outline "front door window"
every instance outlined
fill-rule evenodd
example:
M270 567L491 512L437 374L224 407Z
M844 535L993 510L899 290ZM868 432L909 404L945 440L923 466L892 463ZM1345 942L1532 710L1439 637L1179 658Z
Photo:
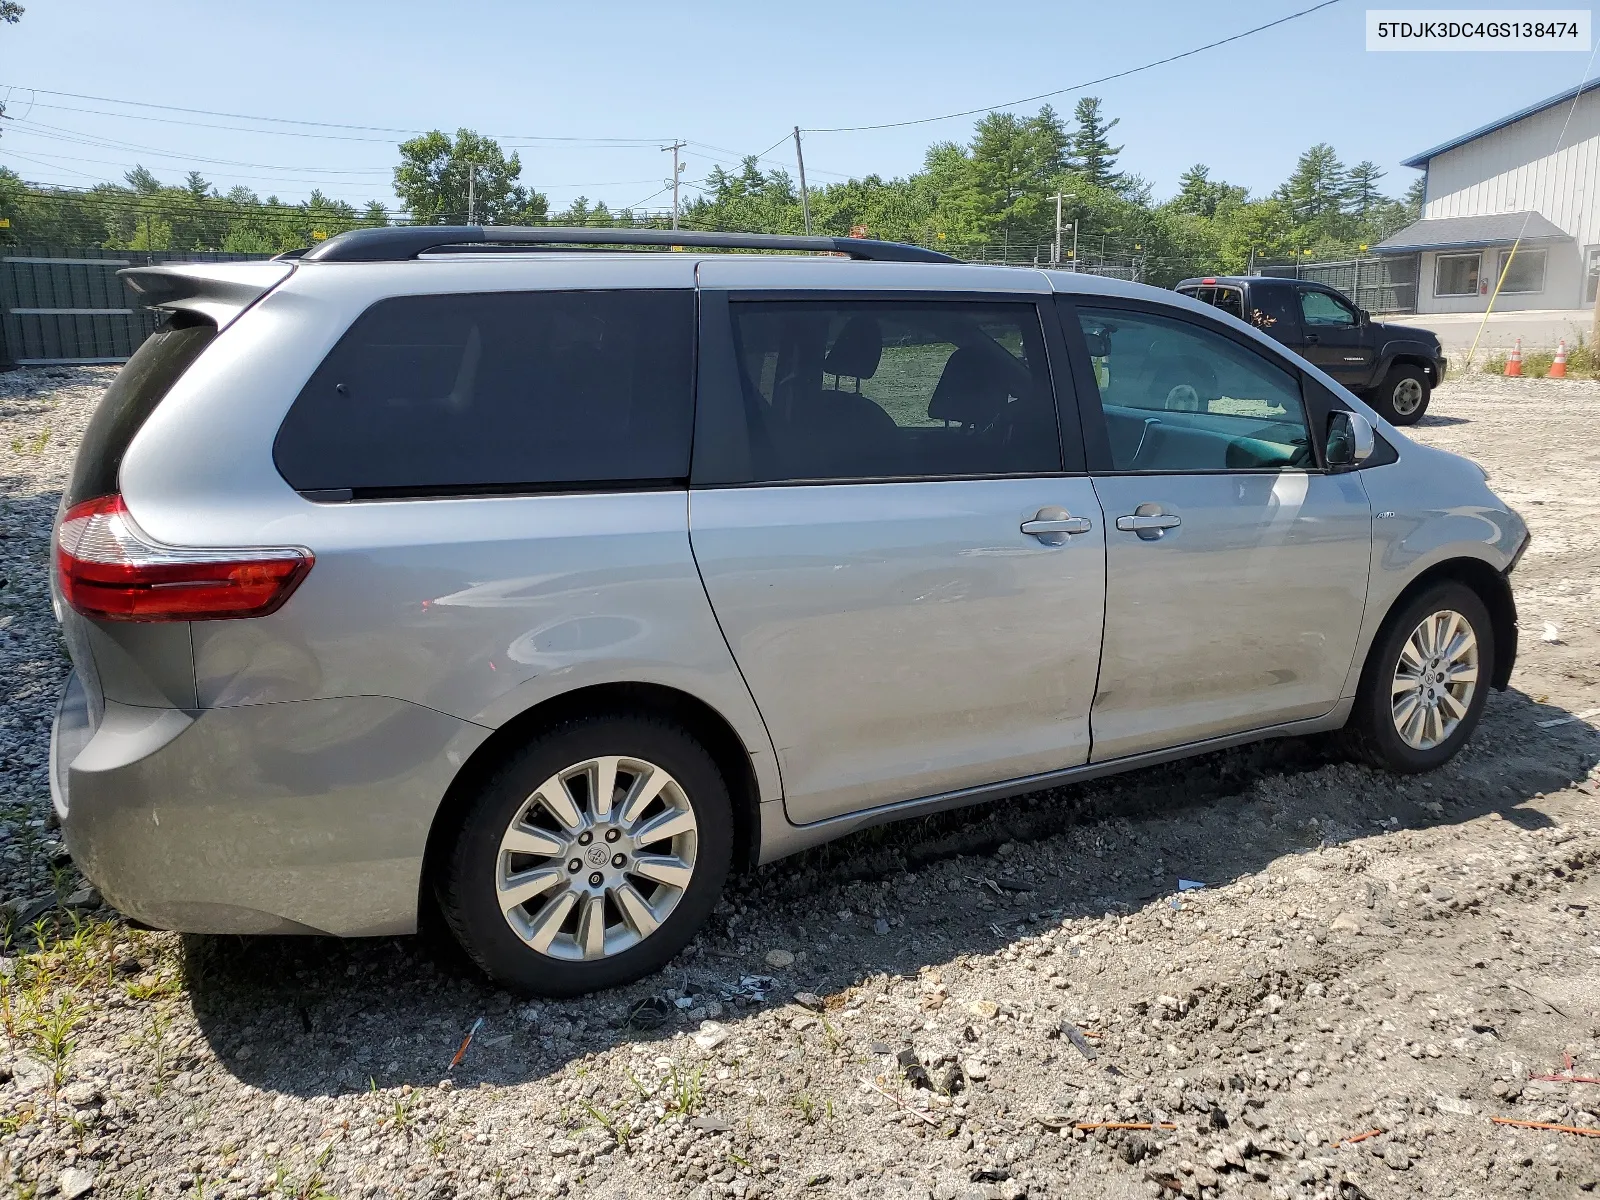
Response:
M1288 372L1220 334L1183 321L1134 311L1082 309L1079 315L1093 361L1110 442L1113 469L1122 473L1238 469L1281 469L1316 465L1298 381Z

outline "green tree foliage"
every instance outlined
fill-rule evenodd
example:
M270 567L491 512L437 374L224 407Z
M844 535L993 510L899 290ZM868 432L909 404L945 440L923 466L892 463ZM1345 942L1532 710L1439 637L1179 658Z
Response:
M103 184L85 192L26 186L14 173L0 168L0 215L10 219L11 227L0 229L4 241L41 246L97 246L128 250L217 251L270 254L305 246L353 227L389 224L388 213L375 201L362 212L347 202L332 199L317 191L300 204L286 204L271 196L263 199L246 187L235 187L224 195L196 172L177 185L167 185L140 165L127 173L123 185Z
M1085 177L1099 188L1115 187L1123 178L1115 169L1116 159L1124 147L1111 147L1108 134L1119 122L1119 117L1106 122L1100 111L1101 101L1096 96L1079 99L1075 108L1076 128L1071 135L1068 164L1075 173Z
M1197 163L1180 176L1179 194L1170 201L1168 207L1173 212L1215 219L1220 211L1236 207L1245 202L1248 192L1244 187L1211 180L1210 170L1206 165Z
M547 218L548 198L519 184L521 160L514 151L508 159L497 142L465 128L459 129L453 139L438 129L400 144L401 163L394 169L394 189L412 218L420 223L465 223L468 218L470 177L473 217L480 224L540 224Z
M919 170L895 179L871 174L809 189L813 231L842 237L863 229L868 236L935 246L963 257L1016 262L1049 261L1059 192L1064 222L1075 226L1080 263L1160 285L1194 274L1242 271L1255 262L1357 252L1416 218L1422 204L1420 179L1401 200L1383 195L1383 173L1370 161L1347 168L1326 143L1308 148L1285 183L1263 198L1215 178L1204 163L1183 172L1176 195L1157 202L1147 181L1120 169L1108 135L1118 122L1087 97L1067 123L1048 105L1031 116L991 112L976 122L970 140L930 145ZM378 199L359 207L317 192L296 205L237 186L224 194L195 172L179 183L165 183L147 168L135 167L120 184L103 184L86 192L28 186L14 173L0 168L0 240L35 245L270 253L308 245L349 228L389 223L390 215ZM668 225L667 213L634 213L582 195L552 215L546 197L522 184L520 158L468 129L452 136L436 131L402 144L394 185L413 221L465 221L468 171L476 167L474 198L479 221L507 224ZM805 227L797 183L782 162L747 157L733 169L715 166L682 207L681 224L690 229L798 233ZM1072 232L1063 237L1063 255L1072 253Z

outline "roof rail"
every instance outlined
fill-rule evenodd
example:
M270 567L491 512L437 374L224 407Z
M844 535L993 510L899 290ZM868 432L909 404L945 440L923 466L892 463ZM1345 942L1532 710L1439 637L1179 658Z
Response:
M411 260L426 251L472 245L517 244L531 248L559 246L644 246L799 251L845 254L856 260L947 263L959 261L940 252L908 244L858 238L623 228L476 226L393 226L350 230L319 243L299 256L303 262L383 262Z

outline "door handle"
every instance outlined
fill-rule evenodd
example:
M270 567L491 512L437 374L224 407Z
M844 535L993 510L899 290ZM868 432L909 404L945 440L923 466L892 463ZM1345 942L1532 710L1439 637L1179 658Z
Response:
M1305 336L1305 340L1307 344L1315 345L1319 343L1319 338L1318 334L1308 333Z
M1035 537L1046 544L1059 545L1065 541L1066 536L1088 533L1093 525L1088 517L1070 515L1066 509L1055 506L1049 506L1040 509L1034 518L1023 521L1019 530L1024 534Z
M1166 530L1181 525L1181 519L1177 514L1136 512L1135 514L1119 516L1115 522L1117 530L1127 532L1135 532L1141 539L1152 540L1162 537Z
M1020 527L1022 533L1032 535L1047 534L1051 533L1078 534L1089 532L1092 527L1088 517L1068 517L1060 519L1036 519L1023 522Z

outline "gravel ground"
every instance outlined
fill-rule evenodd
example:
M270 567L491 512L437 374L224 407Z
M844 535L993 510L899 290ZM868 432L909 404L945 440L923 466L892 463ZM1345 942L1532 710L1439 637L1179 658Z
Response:
M1477 457L1536 537L1517 575L1524 652L1510 691L1493 696L1476 739L1447 769L1404 781L1331 759L1320 744L1285 741L857 836L739 880L704 935L664 975L616 993L568 1003L523 1003L482 983L437 935L379 941L190 938L132 930L95 906L49 830L45 765L49 713L65 668L44 592L49 524L82 422L110 373L101 369L0 375L0 689L0 881L11 941L0 967L0 1172L19 1196L374 1197L1212 1197L1573 1196L1597 1190L1600 1138L1493 1123L1499 1117L1600 1131L1600 1085L1548 1076L1600 1076L1600 732L1600 500L1600 386L1471 379L1444 388L1417 437Z

